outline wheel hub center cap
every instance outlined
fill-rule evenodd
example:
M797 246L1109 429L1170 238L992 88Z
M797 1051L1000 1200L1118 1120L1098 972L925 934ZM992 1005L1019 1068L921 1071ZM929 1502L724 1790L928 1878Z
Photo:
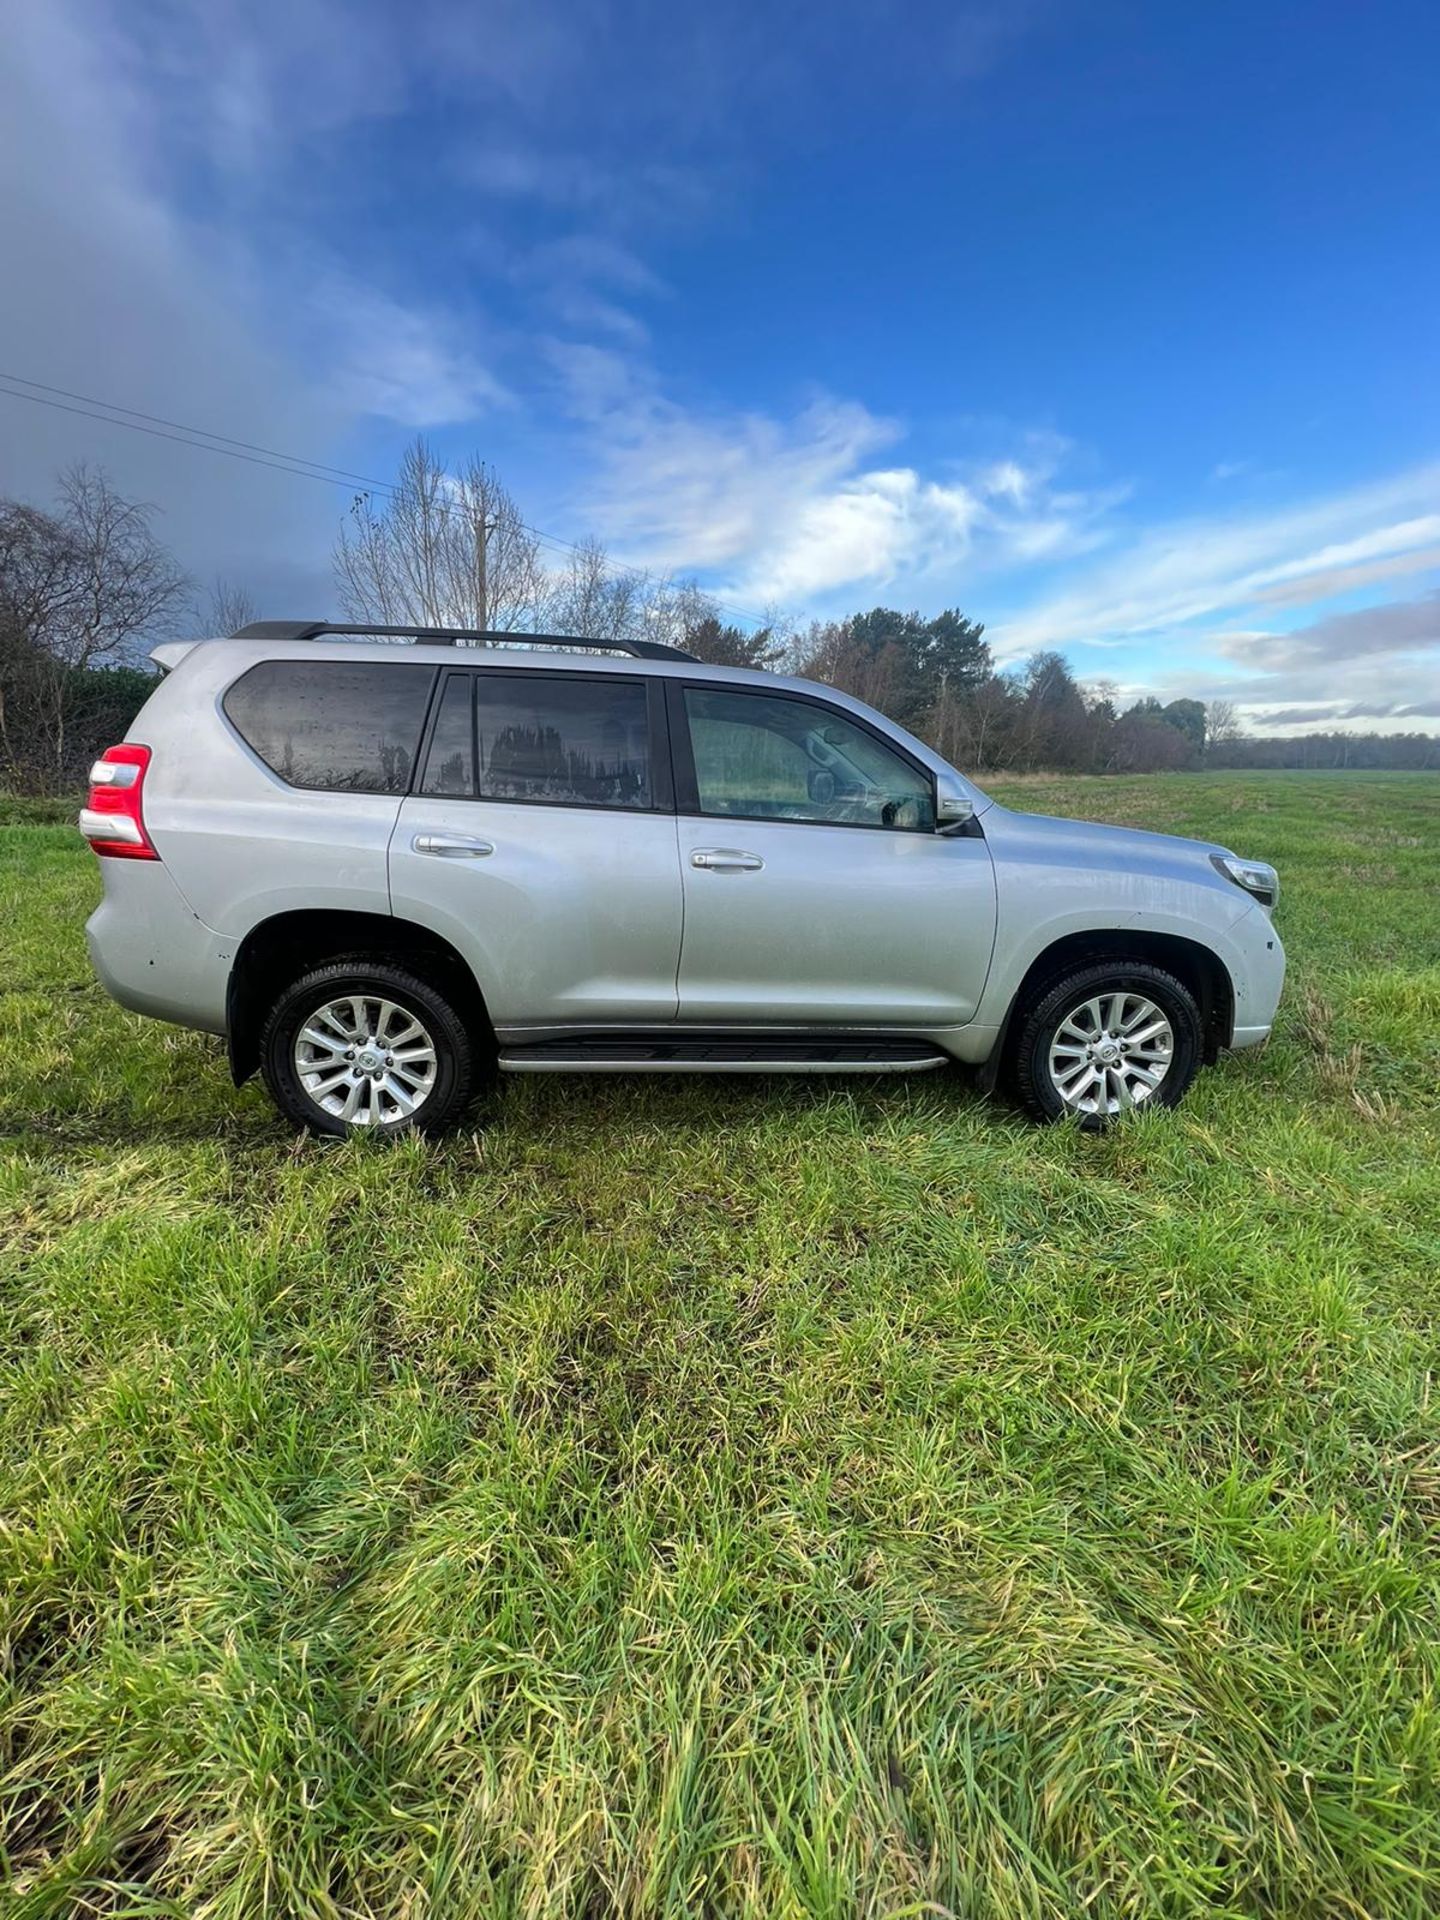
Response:
M1111 1040L1107 1040L1099 1045L1095 1054L1101 1063L1112 1064L1120 1058L1121 1049L1118 1043Z
M356 1066L362 1072L372 1074L379 1072L384 1064L384 1055L378 1049L366 1046L356 1054Z

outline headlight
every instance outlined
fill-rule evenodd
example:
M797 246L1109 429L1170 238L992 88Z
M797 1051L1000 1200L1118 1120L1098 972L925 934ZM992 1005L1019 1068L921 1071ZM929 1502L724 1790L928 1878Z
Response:
M1211 855L1213 866L1227 878L1251 894L1265 906L1273 907L1278 898L1279 886L1277 870L1271 865L1263 862L1244 860L1232 855Z

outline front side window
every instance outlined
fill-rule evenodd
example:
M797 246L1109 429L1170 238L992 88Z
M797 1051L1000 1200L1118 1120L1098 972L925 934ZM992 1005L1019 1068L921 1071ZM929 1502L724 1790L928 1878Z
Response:
M930 778L868 731L835 710L783 695L686 687L684 694L700 809L704 814L932 832L935 824L933 784Z
M645 810L653 804L647 692L642 682L488 670L447 676L421 785L426 793L469 795L484 799Z
M398 663L275 660L257 664L232 685L222 700L226 715L249 746L283 780L296 787L397 795L407 790L434 677L433 667Z

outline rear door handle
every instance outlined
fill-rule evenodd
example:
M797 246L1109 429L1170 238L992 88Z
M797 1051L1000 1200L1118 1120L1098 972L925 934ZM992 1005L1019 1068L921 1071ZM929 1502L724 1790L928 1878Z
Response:
M723 849L701 849L692 851L690 858L692 867L718 872L763 870L764 860L756 854L739 850Z
M463 836L422 833L414 836L411 843L415 853L451 859L471 859L487 857L495 852L494 844L486 840Z

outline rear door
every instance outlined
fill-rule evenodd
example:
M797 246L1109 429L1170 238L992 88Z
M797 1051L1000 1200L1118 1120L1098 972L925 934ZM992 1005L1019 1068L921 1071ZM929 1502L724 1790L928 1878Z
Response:
M983 836L936 834L934 776L879 731L821 698L672 680L670 698L685 913L679 988L682 1023L935 1029L973 1019L988 971L996 919L993 865Z
M391 910L442 932L472 964L496 1028L665 1023L676 1018L682 899L663 706L658 686L644 675L506 667L444 669L415 786L402 804L390 846Z

